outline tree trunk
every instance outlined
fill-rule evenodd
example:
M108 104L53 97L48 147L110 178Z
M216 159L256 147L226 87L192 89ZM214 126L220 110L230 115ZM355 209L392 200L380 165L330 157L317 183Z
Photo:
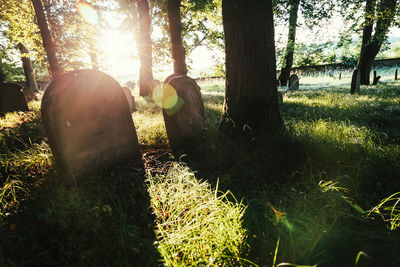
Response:
M34 92L38 92L38 89L36 80L33 67L30 59L28 55L29 52L27 48L21 43L19 43L18 46L21 55L21 59L23 64L24 73L26 80L26 86Z
M41 0L31 0L33 4L35 10L37 21L41 34L44 48L46 52L47 58L49 62L51 74L52 74L53 80L57 78L61 75L61 68L57 60L55 47L51 37L47 22L45 16L43 6Z
M174 73L179 73L185 75L187 74L187 67L185 61L185 56L186 52L183 45L181 33L182 30L181 25L180 10L181 0L168 0L168 5L167 9L169 22L169 28L171 37L172 51L172 55L174 63Z
M281 73L279 77L280 83L282 86L286 86L288 82L290 76L290 72L293 64L293 59L295 47L296 34L297 24L298 12L299 8L300 0L289 0L290 6L289 28L288 39L285 55L284 61L283 61Z
M152 94L153 73L152 72L152 52L151 29L151 23L149 15L149 5L148 0L138 0L137 3L138 7L139 21L139 32L138 47L140 62L141 64L140 69L139 82L140 92L140 96L148 96Z
M226 69L226 85L224 111L220 122L219 131L227 137L243 137L248 140L258 135L277 133L282 129L283 121L278 102L276 79L276 65L272 5L271 1L257 0L222 0L222 7L223 22L225 37Z
M375 9L376 0L367 0L366 3L365 22L365 26L363 30L362 46L359 60L357 66L360 72L360 83L364 85L370 85L370 73L373 62L376 56L379 52L382 45L386 37L389 28L394 19L396 11L397 0L381 0L378 5ZM373 20L373 15L375 12L377 17L378 16L376 24L375 31L374 35L372 37Z

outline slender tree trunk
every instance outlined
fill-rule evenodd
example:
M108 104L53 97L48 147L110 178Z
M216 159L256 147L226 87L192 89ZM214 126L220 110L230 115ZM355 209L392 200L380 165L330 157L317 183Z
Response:
M219 131L226 136L235 138L239 137L252 138L258 135L276 133L282 129L283 121L278 102L276 79L276 66L272 2L263 0L222 0L222 10L225 39L226 67L226 85L224 111L220 122Z
M28 49L21 43L19 43L18 46L19 51L20 51L22 63L23 63L24 74L26 79L26 83L27 87L31 89L34 92L38 92L38 89L36 80L33 67L30 59L28 55L29 53Z
M140 69L139 82L140 92L140 96L148 96L152 94L153 73L152 72L152 52L151 29L151 23L149 15L149 5L148 0L138 0L137 3L138 7L139 21L139 32L138 47L140 62L141 64Z
M91 51L90 53L91 65L93 70L99 70L99 65L97 55L94 51Z
M51 75L52 73L53 80L58 78L61 74L62 71L57 59L56 54L56 50L53 42L51 37L47 22L45 16L43 6L41 0L31 0L33 4L35 10L37 21L41 34L44 48L46 52L50 67Z
M364 23L362 39L362 43L358 65L358 68L360 72L360 78L361 84L370 84L370 70L372 63L372 61L370 65L365 62L366 58L362 56L366 53L367 46L371 40L372 33L374 21L375 9L376 4L376 0L366 0L365 14L364 15L365 19Z
M181 33L182 31L181 25L180 10L181 0L168 0L168 5L167 9L169 22L169 27L171 39L172 49L172 55L174 63L174 73L179 73L185 75L187 74L187 67L185 61L185 57L186 53L185 49L183 45Z
M359 60L357 66L360 72L360 83L364 85L370 85L370 73L373 62L381 47L386 37L389 28L394 19L397 5L397 0L381 0L376 7L376 0L367 0L366 3L365 22L365 26L363 30L362 46ZM373 16L374 12L378 17L376 23L375 32L372 37L373 21ZM376 12L373 11L376 9Z
M300 0L289 0L290 6L289 29L288 40L284 59L280 76L279 77L280 83L282 86L286 86L288 82L290 76L290 72L293 64L293 59L295 48L296 33L297 25L298 13L300 2Z

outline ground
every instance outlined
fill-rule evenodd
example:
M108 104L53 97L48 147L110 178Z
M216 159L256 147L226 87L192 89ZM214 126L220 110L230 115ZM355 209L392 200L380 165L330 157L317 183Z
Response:
M377 86L362 86L360 95L349 95L349 82L344 74L344 80L338 81L330 77L302 77L299 92L285 92L282 108L286 131L279 136L268 136L254 147L239 151L228 150L218 138L217 128L223 105L223 81L212 80L201 83L207 122L207 130L192 155L176 158L169 149L160 107L138 97L138 110L133 117L142 151L146 170L138 170L129 165L117 167L107 172L88 176L76 181L69 181L58 174L40 120L39 100L30 104L31 112L8 114L0 120L1 202L0 217L0 265L110 265L149 266L164 265L275 266L280 263L326 266L397 266L400 261L399 241L397 195L383 203L386 198L400 191L400 82L388 80Z

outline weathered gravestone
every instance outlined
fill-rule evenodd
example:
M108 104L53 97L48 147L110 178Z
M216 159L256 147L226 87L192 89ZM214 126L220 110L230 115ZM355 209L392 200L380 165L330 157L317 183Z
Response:
M373 80L372 85L377 85L381 77L382 76L377 76L377 73L375 69L373 72Z
M162 87L163 93L162 100L164 120L171 149L176 152L183 151L187 148L196 143L196 139L203 129L205 125L204 110L204 106L200 90L200 88L193 79L187 76L179 74L173 74L166 78Z
M351 84L351 94L359 93L360 91L360 74L359 69L355 68L353 72Z
M25 87L24 89L23 87L23 92L26 100L29 104L30 101L37 100L38 100L38 98L35 92L31 89L27 87Z
M4 84L0 84L0 114L3 114L7 112L22 111L29 111L28 107L27 102L24 96L23 89L20 85L11 83L2 83Z
M41 106L42 120L49 143L57 164L61 171L70 175L78 175L90 171L106 168L121 162L130 162L142 168L141 154L136 133L125 95L118 82L105 73L93 70L79 70L66 73L51 83L44 94Z
M135 99L130 90L128 87L122 87L122 88L127 99L127 101L129 105L130 111L131 113L135 111L136 111L136 106Z
M289 79L289 85L288 90L298 90L299 88L299 79L297 75L296 74L292 74Z

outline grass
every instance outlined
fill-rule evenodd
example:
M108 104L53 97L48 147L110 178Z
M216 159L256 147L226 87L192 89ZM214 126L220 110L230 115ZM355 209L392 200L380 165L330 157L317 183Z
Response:
M166 133L160 108L142 98L137 98L138 111L132 114L147 169L147 174L128 165L116 167L109 171L84 177L72 185L58 174L40 122L39 102L32 103L30 112L8 114L0 120L0 187L0 235L0 265L55 265L204 266L397 266L400 262L398 205L400 188L400 92L398 82L362 87L360 95L350 95L346 75L340 83L325 77L302 78L301 90L285 93L282 109L287 132L281 136L270 136L253 148L243 151L231 151L218 143L217 128L223 105L223 82L204 81L200 83L205 104L207 130L194 155L182 157L180 163L169 153Z
M226 264L233 265L240 265L242 248L245 244L246 233L241 224L244 211L244 206L236 201L233 196L228 192L221 194L217 189L213 190L207 182L198 181L191 170L177 163L173 163L165 175L153 176L149 175L147 180L152 209L156 216L156 225L157 245L166 265L171 266L181 265L185 266L189 265L193 266Z

